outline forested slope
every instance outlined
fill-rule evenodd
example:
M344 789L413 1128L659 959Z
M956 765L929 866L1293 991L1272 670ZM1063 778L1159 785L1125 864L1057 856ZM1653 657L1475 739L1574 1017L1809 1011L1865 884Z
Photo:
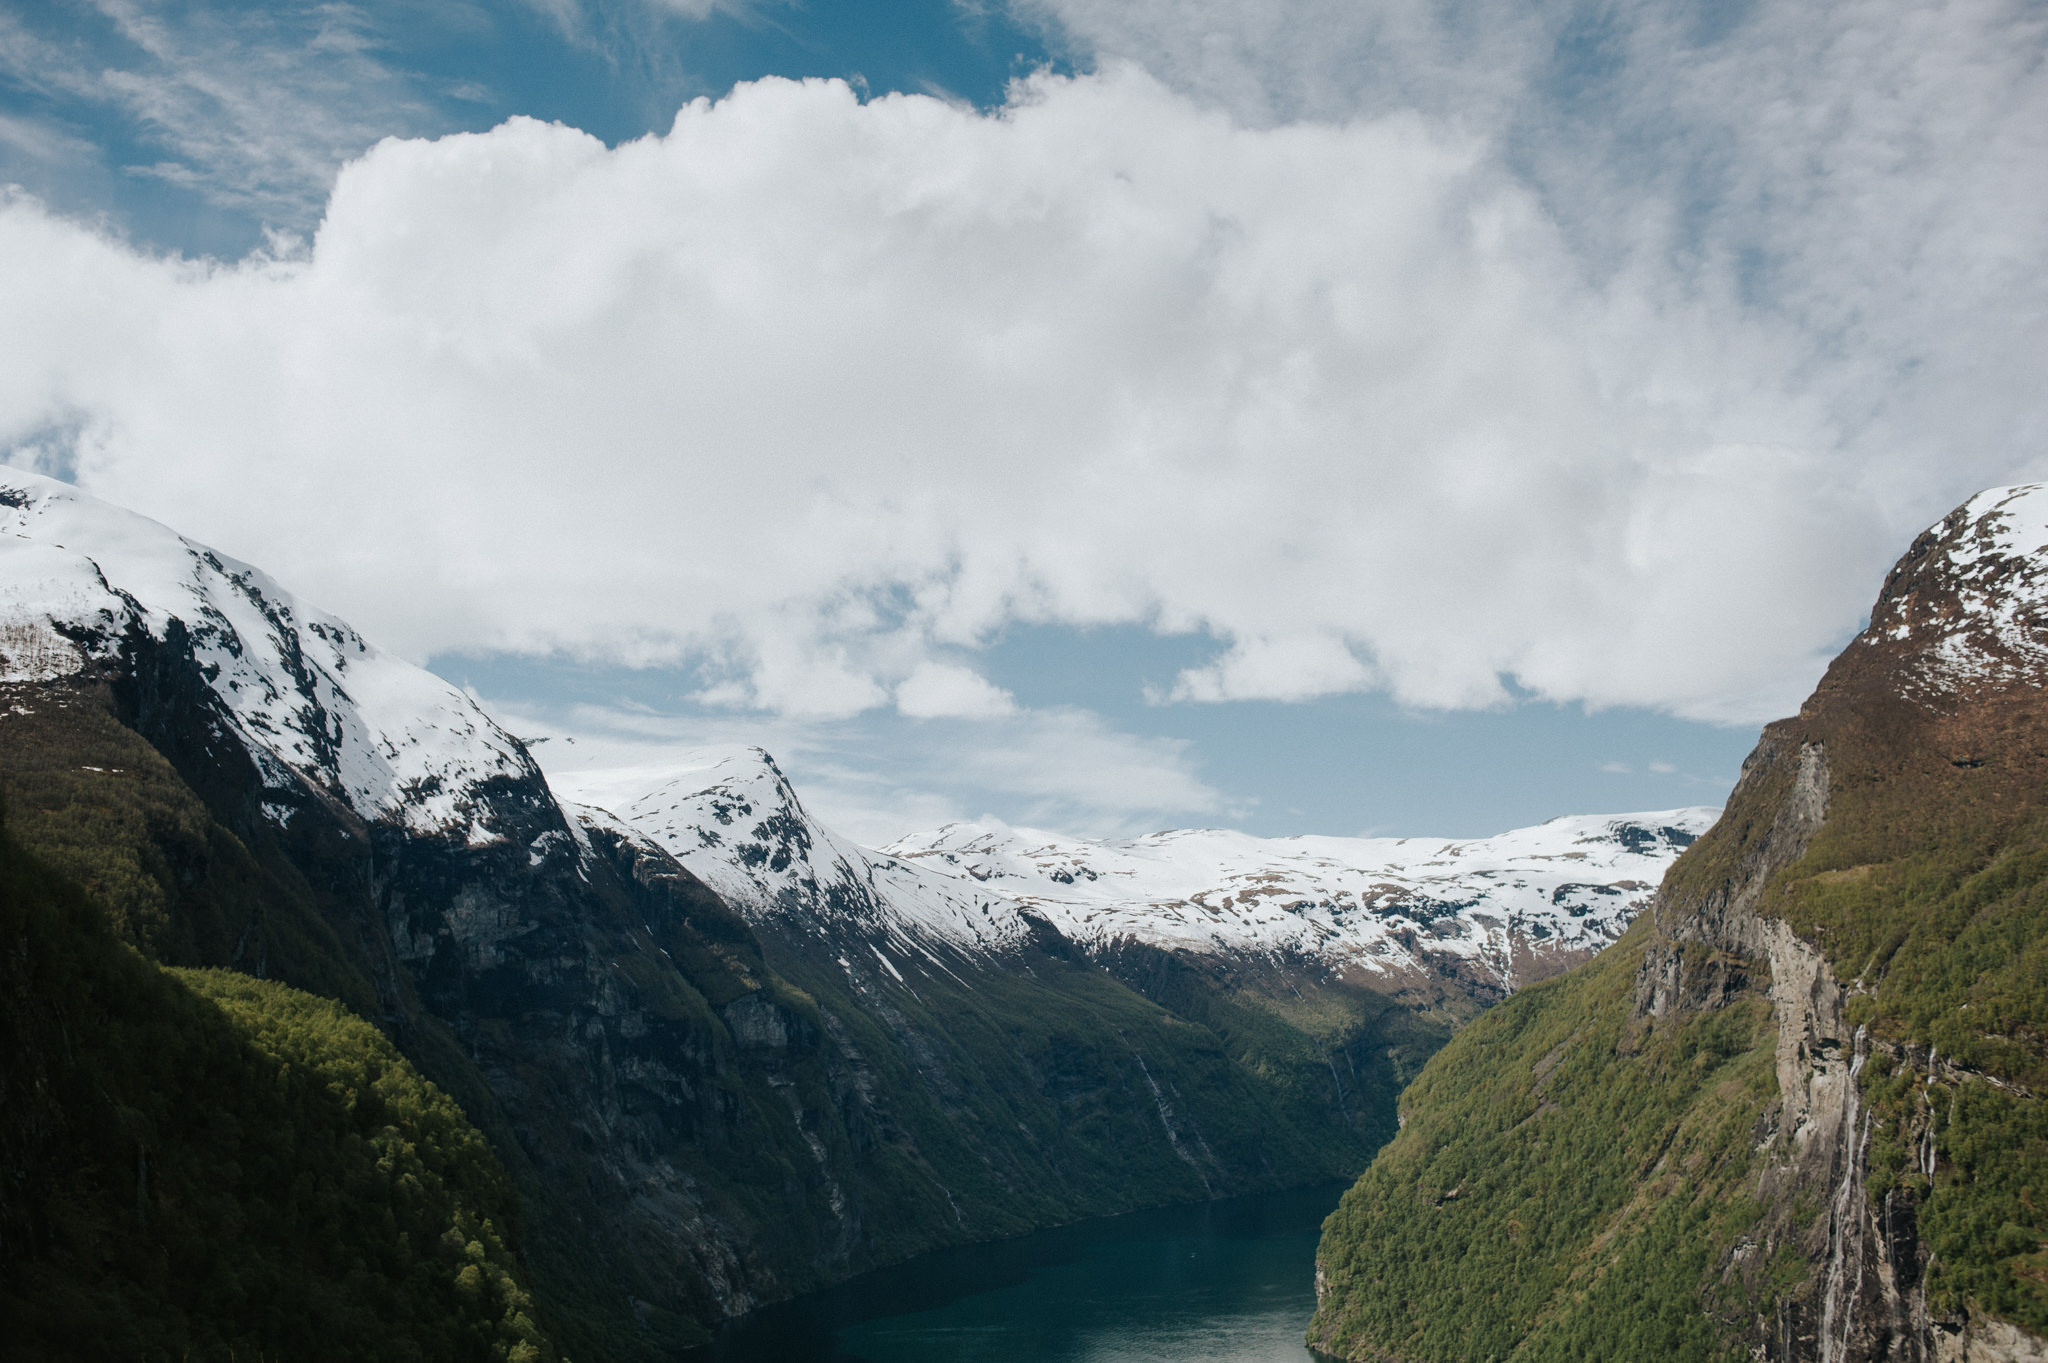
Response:
M2037 1357L2048 1321L2048 939L2048 493L2028 487L1984 494L1920 538L1887 580L1867 629L1837 660L1799 716L1768 727L1720 823L1673 865L1652 913L1591 965L1513 998L1451 1041L1403 1098L1407 1124L1329 1220L1319 1256L1322 1297L1311 1338L1338 1357L1361 1359L1634 1357L1831 1359Z
M527 1361L553 1357L513 1250L519 1228L517 1197L482 1135L370 1025L328 1000L224 970L162 970L118 939L75 881L28 854L1 828L0 835L0 1127L0 1307L9 1358L156 1360L228 1356L328 1359Z

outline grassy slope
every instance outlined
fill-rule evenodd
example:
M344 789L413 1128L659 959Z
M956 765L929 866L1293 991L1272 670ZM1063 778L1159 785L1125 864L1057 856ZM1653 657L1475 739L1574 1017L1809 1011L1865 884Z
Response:
M103 691L55 685L11 688L0 710L0 784L14 835L57 871L74 879L102 908L115 933L155 960L174 965L225 964L280 978L373 1015L376 995L367 974L321 913L318 896L276 848L250 848L223 827L158 750L115 718Z
M1919 1203L1919 1235L1935 1257L1926 1276L1930 1307L1939 1314L1970 1307L2048 1334L2048 1109L2039 1096L2048 1092L2048 793L2036 728L1995 712L1939 725L1920 760L1901 764L1880 726L1845 726L1832 737L1839 779L1827 823L1802 862L1778 877L1764 905L1821 947L1838 978L1861 987L1849 1002L1849 1017L1883 1045L1864 1072L1864 1090L1874 1112L1868 1183L1874 1200L1902 1188ZM1950 751L1978 750L1986 726L1999 732L2000 760L1958 766ZM1936 1158L1932 1179L1919 1172L1912 1148L1924 1131Z
M1698 1285L1712 1262L1710 1244L1736 1234L1756 1213L1740 1198L1755 1113L1772 1093L1773 1036L1766 1003L1755 995L1713 1012L1680 1016L1651 1027L1628 1007L1650 926L1645 920L1588 966L1517 994L1466 1028L1432 1060L1403 1098L1405 1127L1328 1219L1320 1258L1329 1295L1314 1327L1321 1346L1346 1356L1433 1359L1712 1358L1722 1352L1696 1301Z
M376 1030L330 1001L223 971L164 971L118 940L77 885L0 834L0 1053L7 1057L0 1113L0 1312L9 1322L10 1357L158 1359L200 1357L531 1360L550 1356L506 1239L516 1231L516 1199L487 1145L451 1101L419 1076Z

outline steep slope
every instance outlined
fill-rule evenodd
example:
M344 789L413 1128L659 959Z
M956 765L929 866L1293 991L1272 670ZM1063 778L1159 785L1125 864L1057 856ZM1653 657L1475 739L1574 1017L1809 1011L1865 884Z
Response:
M341 999L373 1020L484 1129L519 1184L537 1232L529 1248L547 1309L577 1353L625 1357L691 1340L721 1311L730 1237L705 1230L704 1196L670 1151L699 1151L699 1123L750 1133L747 1149L804 1148L784 1103L761 1074L735 1073L732 1044L709 1004L766 986L747 977L745 927L685 874L639 875L638 861L581 842L522 749L455 688L370 648L341 623L307 610L256 572L59 484L10 471L0 476L0 647L6 679L0 712L0 774L19 835L105 899L134 944L176 964L233 966ZM827 1200L822 1185L787 1184L785 1212L802 1225ZM692 961L693 979L665 963Z
M1121 983L1042 918L973 884L856 847L816 823L768 755L750 749L706 754L612 816L583 809L592 828L645 838L667 851L748 918L770 966L818 1004L829 1024L873 1070L862 1089L919 1143L921 1187L899 1191L899 1201L936 1197L965 1230L1016 1229L1092 1209L1134 1207L1308 1181L1361 1167L1392 1124L1385 1037L1358 1031L1329 1043L1289 1029L1279 1049L1218 1018L1151 999ZM1375 994L1367 1017L1399 1010ZM1440 1038L1419 1039L1418 1062Z
M2048 1119L2038 1098L2048 1077L2048 601L2048 488L1987 491L1920 537L1888 577L1866 629L1835 662L1799 715L1767 728L1721 821L1674 865L1651 912L1591 965L1517 996L1454 1039L1403 1098L1406 1125L1326 1224L1313 1341L1339 1358L1540 1358L2027 1359L2048 1356Z
M343 621L304 606L262 572L173 534L156 524L35 476L8 469L0 478L0 660L0 681L42 681L114 664L140 638L184 652L202 674L275 800L268 813L281 824L310 792L337 801L363 820L392 822L412 832L487 843L510 832L489 822L504 813L488 796L492 783L532 784L540 773L522 748L456 687L373 648Z
M0 829L0 1183L0 1314L7 1322L6 1356L24 1359L231 1357L535 1360L553 1357L507 1243L518 1229L512 1186L480 1134L370 1026L329 1001L229 972L169 972L148 964L119 942L77 886L25 853Z

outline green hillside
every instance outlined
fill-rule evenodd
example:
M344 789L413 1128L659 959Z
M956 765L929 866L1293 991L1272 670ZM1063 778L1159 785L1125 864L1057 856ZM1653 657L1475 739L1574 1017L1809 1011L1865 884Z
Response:
M519 1223L510 1184L479 1132L372 1027L333 1002L222 970L163 970L120 941L75 881L29 854L3 829L0 833L0 1124L0 1316L7 1320L9 1358L535 1360L552 1357L513 1254Z
M2048 695L2006 665L1977 667L1962 691L1931 692L1907 611L1951 630L1968 621L1924 540L1888 580L1869 629L1836 663L1798 717L1769 726L1720 822L1671 868L1656 904L1616 947L1565 977L1512 998L1452 1039L1402 1098L1406 1124L1329 1219L1319 1254L1324 1292L1310 1338L1333 1356L1372 1360L1917 1357L2001 1330L2007 1358L2020 1330L2048 1334L2048 890Z
M171 700L71 682L13 688L0 717L0 787L18 843L101 912L100 938L134 948L122 960L242 971L158 976L192 996L259 973L336 1001L375 1027L483 1133L510 1183L487 1215L503 1235L527 1227L521 1260L548 1331L576 1357L655 1360L702 1339L722 1316L938 1247L1164 1203L1312 1183L1357 1173L1392 1128L1392 1097L1450 1028L1373 992L1336 986L1285 995L1159 958L1120 960L1113 974L1053 934L1004 965L963 959L852 989L834 954L801 932L762 935L673 864L596 836L593 859L531 866L523 838L476 850L364 827L310 799L280 822L236 742L206 727L206 693L169 660ZM403 959L392 923L421 934L458 898L529 925L489 971L450 953ZM512 791L507 798L538 809L546 792ZM372 1278L398 1269L362 1256Z
M1343 1357L1436 1360L1732 1357L1699 1304L1715 1265L1715 1246L1731 1242L1757 1219L1758 1207L1746 1197L1754 1120L1775 1089L1768 1001L1749 989L1725 1007L1658 1024L1632 1014L1631 996L1653 926L1644 918L1617 945L1566 977L1531 987L1475 1021L1437 1055L1403 1097L1405 1127L1329 1218L1319 1258L1327 1296L1315 1328L1321 1346Z

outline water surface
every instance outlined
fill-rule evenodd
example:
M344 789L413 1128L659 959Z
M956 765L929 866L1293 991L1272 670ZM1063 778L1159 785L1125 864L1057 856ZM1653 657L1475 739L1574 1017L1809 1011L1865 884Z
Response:
M730 1326L714 1345L686 1356L690 1363L1181 1363L1309 1363L1302 1337L1314 1308L1313 1256L1321 1224L1347 1185L1336 1185L1103 1219L992 1244L946 1250L856 1279L829 1291L765 1309Z

